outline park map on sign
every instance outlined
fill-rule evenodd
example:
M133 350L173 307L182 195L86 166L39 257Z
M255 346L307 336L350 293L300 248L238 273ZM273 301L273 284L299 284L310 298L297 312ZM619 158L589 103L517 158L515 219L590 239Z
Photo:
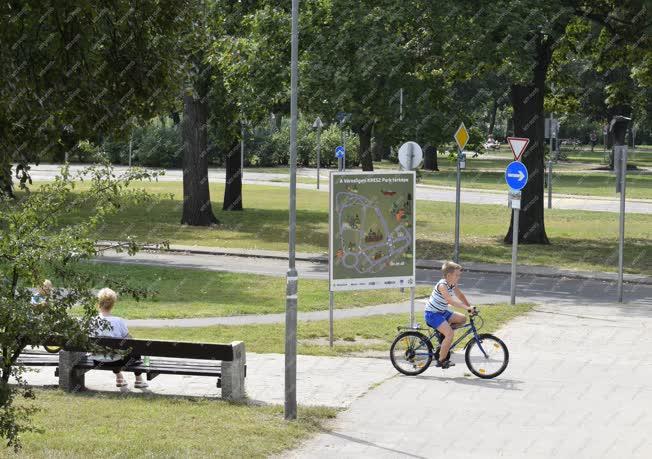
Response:
M389 278L390 277L413 276L413 214L414 210L413 189L413 176L409 174L353 174L334 176L332 198L333 213L331 234L334 257L333 262L333 279Z

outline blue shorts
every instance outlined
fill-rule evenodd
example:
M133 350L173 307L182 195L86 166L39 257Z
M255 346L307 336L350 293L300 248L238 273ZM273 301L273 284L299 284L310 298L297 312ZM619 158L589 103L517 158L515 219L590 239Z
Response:
M443 323L449 320L453 313L452 311L447 310L442 312L425 311L425 320L428 326L436 329Z

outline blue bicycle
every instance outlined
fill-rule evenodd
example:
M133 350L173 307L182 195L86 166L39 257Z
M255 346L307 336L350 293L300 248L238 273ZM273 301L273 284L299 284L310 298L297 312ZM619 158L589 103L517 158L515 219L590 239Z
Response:
M453 328L460 329L467 328L466 332L459 337L452 343L451 350L472 333L472 338L465 344L465 362L470 371L478 377L485 379L495 378L506 370L509 359L509 353L507 347L502 340L491 334L477 332L485 323L477 312L470 314L468 324ZM417 323L416 327L398 327L399 334L395 339L390 348L390 356L392 364L400 373L410 376L418 375L424 372L430 365L434 359L439 359L439 349L444 336L436 330L431 328L422 330ZM438 345L435 350L432 339L437 338ZM475 325L477 320L481 321L479 325Z

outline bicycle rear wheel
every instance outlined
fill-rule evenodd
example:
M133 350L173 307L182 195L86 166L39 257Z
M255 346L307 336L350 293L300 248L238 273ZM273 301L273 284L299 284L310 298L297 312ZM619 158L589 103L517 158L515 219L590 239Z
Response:
M509 353L505 344L498 338L490 334L478 334L477 339L472 339L467 346L465 354L466 365L472 373L480 378L489 379L496 377L502 373L507 367L509 359Z
M426 370L432 362L433 356L433 350L432 345L429 339L421 333L414 331L408 331L398 335L392 344L390 350L390 358L393 365L400 373L410 376L414 376L420 374Z

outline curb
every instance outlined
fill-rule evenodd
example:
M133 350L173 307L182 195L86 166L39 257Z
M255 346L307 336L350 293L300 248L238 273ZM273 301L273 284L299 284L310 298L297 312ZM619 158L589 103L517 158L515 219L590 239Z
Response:
M167 249L154 245L145 245L142 250L146 251L191 254L233 256L248 258L260 258L284 260L288 260L288 256L285 252L266 250L218 248L174 245ZM598 280L608 282L618 282L618 273L578 271L538 266L519 265L519 275L534 276L552 278L565 278L585 280ZM470 262L466 262L462 264L466 271L472 272L511 275L511 265ZM315 253L297 252L295 260L324 264L328 264L328 256L322 253ZM629 284L652 285L652 277L638 274L624 274L624 282ZM444 260L429 260L417 259L415 264L417 269L426 269L439 270ZM99 241L98 247L114 245L112 241Z

